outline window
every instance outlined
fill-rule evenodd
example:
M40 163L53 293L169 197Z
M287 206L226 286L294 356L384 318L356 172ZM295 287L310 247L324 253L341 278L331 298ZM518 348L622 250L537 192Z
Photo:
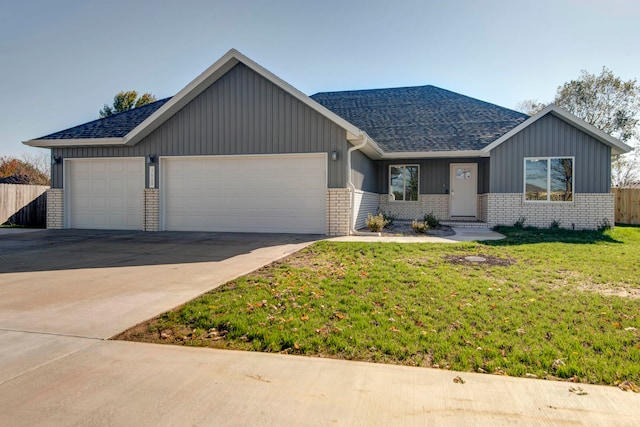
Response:
M394 165L390 167L389 193L392 200L399 201L418 201L419 166L415 165Z
M566 202L573 201L573 172L574 158L551 158L525 158L525 201L539 201Z

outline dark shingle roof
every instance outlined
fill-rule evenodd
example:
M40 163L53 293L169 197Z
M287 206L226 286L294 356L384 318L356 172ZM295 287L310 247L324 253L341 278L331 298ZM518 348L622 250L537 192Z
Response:
M155 102L104 118L100 119L42 137L37 139L43 140L56 139L73 139L96 138L116 138L123 137L150 116L171 98L167 98Z
M527 115L492 104L429 85L429 86L319 93L311 96L317 102L369 134L385 152L410 152L479 150L527 119Z

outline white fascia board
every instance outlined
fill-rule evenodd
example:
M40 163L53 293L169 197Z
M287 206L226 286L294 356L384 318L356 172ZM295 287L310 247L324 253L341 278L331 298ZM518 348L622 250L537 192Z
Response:
M22 143L27 146L43 148L70 147L73 146L121 146L126 144L123 138L85 138L83 139L40 139L24 141Z
M485 157L485 156L482 150L464 150L460 151L445 151L423 152L401 152L385 153L382 157L382 159L398 159L421 158L425 159L432 158L454 158L477 157Z
M366 135L363 131L313 100L303 93L236 50L232 48L224 55L174 96L161 107L122 138L69 139L63 140L33 140L24 142L24 144L36 147L105 145L124 145L131 146L136 144L149 134L231 69L240 62L244 64L254 71L347 131L348 139L361 139Z
M631 151L632 147L627 145L574 115L558 107L554 104L550 104L538 113L526 120L481 150L488 156L490 151L494 149L513 136L534 123L548 114L552 114L561 119L573 125L603 143L611 147L614 154L622 154Z
M134 145L165 121L181 108L193 99L240 62L316 111L341 127L356 138L361 136L363 132L355 126L345 120L316 102L306 95L235 49L231 49L223 56L173 97L165 104L130 132L124 137L126 145Z

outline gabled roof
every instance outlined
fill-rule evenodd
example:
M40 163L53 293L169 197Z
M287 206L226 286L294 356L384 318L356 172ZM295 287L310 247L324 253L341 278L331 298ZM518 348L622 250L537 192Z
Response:
M23 142L25 145L40 147L85 146L90 145L112 146L125 145L130 146L138 143L240 62L273 83L339 126L346 130L348 139L353 141L366 138L366 134L343 118L330 111L278 77L239 52L233 48L223 56L173 97L158 101L154 104L162 103L153 111L149 110L153 107L143 111L136 111L144 107L136 108L124 113L120 118L116 116L114 121L104 121L99 120L39 138ZM119 119L135 118L130 126L118 121ZM131 112L131 116L124 115Z
M587 133L604 144L610 146L612 150L612 154L623 154L632 150L632 147L626 144L570 113L563 109L558 107L554 104L550 104L542 110L536 114L512 129L497 139L487 146L483 148L483 155L488 156L490 152L513 136L534 123L548 114L551 114Z
M311 98L365 131L371 136L386 153L451 152L457 151L472 152L480 150L527 119L528 115L430 85L429 86L319 93L311 96Z
M487 156L491 150L545 115L551 113L574 125L611 147L614 153L628 152L632 148L578 118L552 105L533 117L437 87L429 86L319 93L309 97L236 50L232 49L174 96L118 114L25 142L26 145L40 147L93 146L131 146L138 143L240 62L345 130L349 141L353 143L367 141L360 149L372 158L407 158Z

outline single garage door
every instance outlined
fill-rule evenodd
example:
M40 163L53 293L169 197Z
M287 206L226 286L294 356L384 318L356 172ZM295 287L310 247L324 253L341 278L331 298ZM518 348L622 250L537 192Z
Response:
M71 159L65 161L65 195L67 210L67 228L101 229L143 230L143 208L145 181L145 173L144 160L140 158L119 158L117 159Z
M180 158L165 158L161 159L163 226L165 230L287 233L303 233L326 234L326 193L327 189L326 154L314 155L194 157Z

